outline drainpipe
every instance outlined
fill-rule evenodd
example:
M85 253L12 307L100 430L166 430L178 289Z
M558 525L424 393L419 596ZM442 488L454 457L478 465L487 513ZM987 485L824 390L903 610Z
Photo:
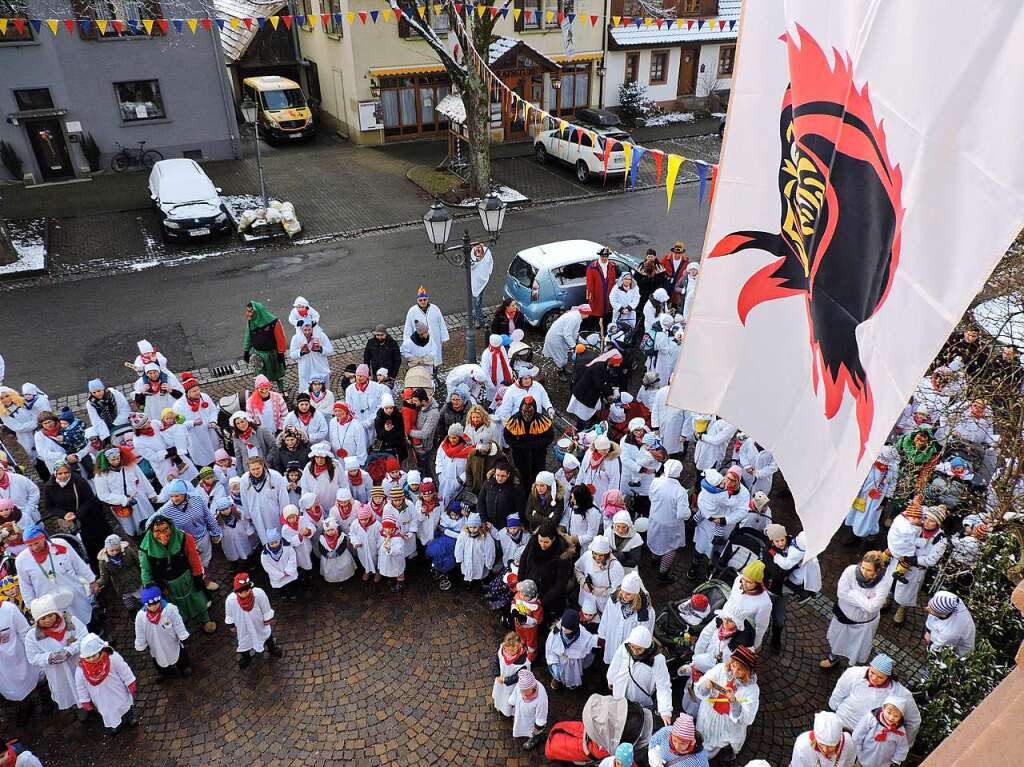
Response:
M610 20L610 0L604 0L604 23L602 33L602 59L599 68L606 73L599 76L600 85L599 94L599 103L598 108L603 109L605 100L604 87L607 70L608 40L608 32Z
M234 107L234 99L230 87L227 83L227 69L218 29L216 25L212 25L209 37L214 50L215 60L218 64L219 73L217 78L221 92L233 155L235 159L242 159L240 139L238 133L238 125Z

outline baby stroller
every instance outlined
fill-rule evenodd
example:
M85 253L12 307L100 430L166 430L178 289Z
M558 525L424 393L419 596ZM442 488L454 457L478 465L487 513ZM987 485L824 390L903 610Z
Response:
M552 726L545 745L545 756L550 761L559 761L577 765L597 765L614 751L619 744L626 742L634 744L634 760L637 765L647 765L647 749L653 730L653 713L636 703L603 695L593 694L583 708L582 721L559 722Z
M696 587L689 598L671 602L657 614L653 635L663 648L670 674L675 680L677 668L690 661L695 643L701 632L715 617L715 612L723 607L729 596L731 585L721 580L710 580ZM703 594L708 599L708 610L698 611L690 605L692 597L697 594Z
M711 577L725 582L730 588L737 575L751 562L763 559L768 547L768 542L764 535L756 529L737 527L721 549L716 545L713 550L712 559Z

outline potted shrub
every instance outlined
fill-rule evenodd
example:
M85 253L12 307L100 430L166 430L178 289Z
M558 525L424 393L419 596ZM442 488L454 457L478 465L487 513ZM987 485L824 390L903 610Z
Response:
M100 163L101 151L96 141L91 133L87 133L82 137L81 146L84 155L89 165L90 171L94 173L100 171Z

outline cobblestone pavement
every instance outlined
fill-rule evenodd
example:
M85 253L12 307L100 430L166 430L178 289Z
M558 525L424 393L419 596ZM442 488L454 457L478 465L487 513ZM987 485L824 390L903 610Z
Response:
M490 663L503 631L472 588L439 592L422 563L411 565L408 588L396 596L382 584L362 583L358 578L331 587L314 578L298 602L273 604L279 615L275 632L285 653L283 659L258 659L244 672L235 665L232 639L223 625L212 637L196 632L190 642L195 669L191 679L159 682L147 658L133 651L130 620L119 604L109 606L112 639L139 677L140 727L112 738L103 737L96 720L79 726L70 713L38 718L27 729L15 729L10 706L0 706L0 732L21 738L50 767L84 767L111 763L149 767L184 767L252 764L302 767L333 764L384 765L507 765L517 767L546 763L541 751L524 754L509 736L511 725L492 708ZM828 584L823 595L805 605L791 605L782 653L764 652L759 673L762 692L760 713L750 730L741 759L766 758L775 766L788 764L793 738L810 727L814 712L823 708L838 674L819 671L837 574L858 552L833 543L821 558ZM876 645L895 655L904 674L920 660L921 610L898 632L886 618ZM679 582L659 587L647 556L640 567L657 608L688 594L689 555L678 557L673 570ZM552 692L550 722L577 719L589 693L606 691L602 678L591 673L583 690ZM335 376L359 355L365 335L339 339L339 353L331 360ZM777 480L772 500L776 518L795 529L797 525L785 483ZM220 624L230 573L218 551L212 564L213 577L222 585L211 612ZM244 386L250 376L233 376L210 381L203 388L215 397ZM455 331L446 349L446 365L461 363L462 331ZM565 388L552 378L549 385L555 403L567 400ZM258 581L265 582L258 563L253 571ZM199 378L209 380L213 371L199 370ZM465 320L456 314L449 321L455 327ZM80 410L80 399L66 400Z

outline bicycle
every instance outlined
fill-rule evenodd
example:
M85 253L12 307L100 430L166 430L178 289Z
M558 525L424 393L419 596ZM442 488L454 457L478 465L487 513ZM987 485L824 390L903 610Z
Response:
M120 173L131 167L140 165L148 170L152 168L156 162L164 159L163 154L156 150L145 150L144 145L148 142L140 140L137 148L126 148L119 143L115 142L120 149L118 153L114 155L111 161L111 167L113 171Z

